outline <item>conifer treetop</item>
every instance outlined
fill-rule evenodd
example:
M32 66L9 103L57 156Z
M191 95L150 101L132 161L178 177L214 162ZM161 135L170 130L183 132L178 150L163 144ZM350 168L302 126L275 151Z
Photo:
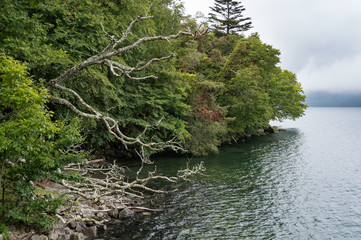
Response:
M231 34L236 35L240 32L246 31L253 27L251 26L252 22L250 17L244 17L242 13L246 9L242 6L240 1L226 0L215 0L214 6L209 8L213 11L209 14L209 18L212 23L213 29L216 33L221 34Z

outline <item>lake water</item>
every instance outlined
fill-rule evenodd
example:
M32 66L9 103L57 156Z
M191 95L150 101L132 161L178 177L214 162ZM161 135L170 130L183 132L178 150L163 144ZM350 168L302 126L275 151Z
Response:
M177 185L180 191L164 196L153 196L150 207L171 209L166 212L158 213L134 219L126 224L120 224L107 232L105 238L122 239L324 239L361 239L361 108L309 108L305 116L297 120L274 124L287 129L287 131L271 135L252 138L237 146L222 147L218 156L190 160L191 164L202 160L207 168L206 175L195 178L193 183L181 183ZM156 161L159 171L164 174L173 174L185 164L186 158L163 158Z

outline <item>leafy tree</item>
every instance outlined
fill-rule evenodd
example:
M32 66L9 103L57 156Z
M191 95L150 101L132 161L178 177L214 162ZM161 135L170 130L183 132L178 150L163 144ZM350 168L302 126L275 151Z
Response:
M272 109L269 103L269 96L262 87L261 80L260 70L256 65L251 67L242 69L231 79L225 84L225 88L220 91L220 102L228 107L228 117L233 118L233 121L229 121L227 128L228 132L228 138L233 137L238 137L244 133L251 134L257 133L258 129L266 127L271 119Z
M290 118L294 119L302 115L307 105L303 104L305 97L295 75L288 71L284 71L276 66L279 62L279 51L271 46L262 42L257 34L253 34L247 38L240 38L232 53L231 53L219 74L219 80L224 83L224 87L220 92L218 97L222 106L228 106L228 117L235 119L228 124L228 137L236 137L243 133L251 134L255 134L258 130L267 126L270 120L275 119L280 120Z
M190 134L190 138L186 139L185 146L194 156L204 156L210 153L218 153L218 147L221 143L223 137L226 133L226 109L218 105L216 101L216 92L223 87L222 83L206 80L202 75L193 77L193 81L190 82L190 88L187 99L187 102L190 106L190 115L187 120L188 125L187 129Z
M112 118L125 136L141 136L141 141L157 140L162 142L177 135L177 141L193 141L197 138L200 144L190 144L186 146L202 146L199 132L207 129L197 130L200 122L202 126L214 125L215 127L203 134L215 139L216 146L221 140L227 117L234 118L240 106L236 107L237 97L232 95L238 86L245 94L241 101L254 98L253 104L249 111L259 109L253 113L261 119L243 117L242 122L250 124L228 126L228 132L247 131L265 123L266 119L273 118L297 117L303 110L301 89L294 77L275 67L279 60L277 50L261 42L258 37L243 38L235 33L251 28L250 18L242 17L244 8L239 1L216 0L212 15L217 27L215 34L196 35L192 41L187 38L173 39L171 44L164 44L164 41L147 41L112 57L111 61L122 66L134 68L145 64L155 57L159 59L169 55L169 60L150 65L141 72L133 71L131 75L119 72L115 77L107 61L100 60L88 67L79 66L89 57L97 57L112 37L121 38L137 15L142 15L140 22L132 25L131 31L114 50L133 44L144 37L176 34L180 29L197 30L196 21L182 21L182 7L173 0L152 0L153 7L149 9L150 0L116 1L69 0L37 1L5 0L0 2L0 45L3 52L22 62L27 62L28 70L38 84L41 79L51 92L51 98L56 103L63 102L63 107L53 103L46 103L54 113L53 119L68 120L77 116L65 106L66 100L83 114L88 110L69 89L77 93L97 114L91 115L91 119L82 119L80 123L84 128L88 149L119 149L123 155L134 156L135 151L115 142L116 137L100 118L107 116ZM73 66L82 68L57 87L52 82ZM163 119L155 128L142 134L143 130L160 119ZM294 101L286 105L281 99L281 95L289 99L293 96ZM267 112L263 120L258 114L261 108ZM177 54L177 58L170 59L172 51ZM230 113L226 114L225 107L229 107ZM159 78L143 78L153 75ZM155 16L148 19L148 14ZM235 34L226 36L218 35Z
M304 111L308 105L304 104L306 97L302 89L301 84L297 80L296 75L290 71L284 70L278 67L271 75L266 87L268 95L270 96L270 104L273 110L272 119L282 120L285 119L295 119L303 115Z
M37 196L34 192L32 181L40 181L45 177L61 177L56 170L69 162L79 161L81 156L71 152L73 146L82 140L75 124L67 125L60 122L51 122L52 113L46 109L46 105L48 94L47 90L33 83L26 70L25 65L4 55L0 55L0 185L2 193L1 218L3 222L23 222L37 226L43 229L49 228L55 219L48 214L54 213L61 202L61 199L52 199L46 196Z
M120 1L115 0L105 1L78 0L62 1L23 1L17 0L1 2L3 11L0 15L5 30L1 34L0 44L5 53L19 60L28 62L29 72L37 79L44 79L45 84L59 76L68 69L102 50L108 45L109 41L100 24L101 19L106 31L115 36L120 37L127 29L130 23L139 15L145 16L151 1L145 0ZM186 131L178 126L186 125L179 118L167 113L180 112L172 108L179 105L174 99L181 101L182 97L178 88L179 79L175 75L163 73L175 71L171 61L151 66L141 74L135 72L133 77L141 77L145 75L155 75L162 79L158 82L150 79L143 81L131 79L124 75L115 77L109 68L102 66L92 66L74 75L71 80L64 83L64 87L75 90L89 105L110 115L118 122L126 135L136 136L140 134L146 126L156 122L164 115L163 121L157 126L160 131L147 132L143 135L144 139L169 139L176 135L182 138L181 133ZM160 34L172 35L180 30L181 6L176 4L171 0L154 0L148 14L154 16L134 25L131 32L118 48L134 43L142 37ZM171 44L167 44L155 42L147 42L120 55L113 57L113 60L127 66L135 67L139 64L144 64L154 57L160 58L171 54ZM84 128L88 148L99 150L107 149L118 150L129 153L128 149L114 141L114 136L104 127L103 122L92 119L82 119L81 124ZM76 115L64 107L53 104L48 105L54 112L54 118L60 120L72 118ZM78 108L85 110L75 102L75 98L68 92L52 89L51 94L56 97L69 99ZM176 120L178 127L169 127ZM42 48L49 51L42 52ZM27 26L22 28L24 22ZM17 24L20 28L16 29Z
M217 35L232 34L234 35L248 30L253 27L251 26L252 22L250 17L243 17L243 12L246 9L242 6L240 1L226 0L215 0L215 4L214 7L210 7L212 11L209 15L210 22L213 22L213 28Z

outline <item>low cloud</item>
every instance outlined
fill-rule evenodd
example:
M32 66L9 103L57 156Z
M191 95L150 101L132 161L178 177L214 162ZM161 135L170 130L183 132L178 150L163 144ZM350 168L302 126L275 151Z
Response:
M306 91L319 90L336 92L343 91L361 91L361 57L361 11L361 1L351 0L336 1L324 0L272 0L241 0L242 4L246 9L244 13L244 17L251 17L254 28L248 32L258 32L262 40L281 51L281 67L296 73L300 82ZM186 12L191 13L202 10L206 15L209 11L209 6L213 6L214 0L182 0L186 5Z
M243 0L247 14L251 16L254 24L254 31L257 31L265 42L281 50L281 66L296 73L299 80L307 91L313 90L316 91L320 90L336 92L343 91L361 91L361 74L358 70L361 63L361 33L359 30L361 27L361 2L350 0L338 1L320 0L316 1L312 0L276 0L272 1L260 0Z
M319 64L316 59L310 58L308 62L302 69L298 74L298 78L302 80L303 86L305 91L318 91L341 92L361 92L361 77L360 73L361 61L361 54L355 56L335 59L324 64Z

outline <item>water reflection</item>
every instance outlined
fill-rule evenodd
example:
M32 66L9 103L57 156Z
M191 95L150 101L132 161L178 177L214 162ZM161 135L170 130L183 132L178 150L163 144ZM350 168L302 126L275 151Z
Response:
M298 122L298 128L288 128L288 131L263 137L253 138L239 146L223 147L219 155L201 159L192 160L193 163L204 160L208 175L197 177L192 184L186 183L179 185L180 192L165 196L154 196L149 207L172 209L171 211L133 220L125 231L120 225L114 230L107 233L118 239L190 239L357 239L361 234L361 207L359 207L359 199L361 195L361 162L359 158L361 151L359 147L361 127L361 123L356 129L360 130L355 134L355 124L347 121L359 121L361 117L361 109L345 111L341 109L342 114L336 110L311 110L305 118ZM185 166L186 159L157 159L158 168L163 174L174 175L177 169ZM330 133L330 126L335 127ZM344 133L349 134L345 138Z
M158 214L150 217L153 224L143 227L143 232L139 239L235 239L255 237L266 238L276 237L281 228L285 228L290 222L284 217L293 211L295 201L296 183L300 181L297 171L302 165L302 159L297 159L293 157L299 155L301 140L301 134L296 130L290 130L281 135L274 135L250 140L240 146L223 147L219 155L203 159L198 159L197 161L203 160L207 169L207 176L200 177L191 185L187 184L187 188L180 192L167 196L167 201L160 207L172 209L171 213ZM171 164L179 165L179 159L159 159L157 163L163 174L174 174L175 167Z

